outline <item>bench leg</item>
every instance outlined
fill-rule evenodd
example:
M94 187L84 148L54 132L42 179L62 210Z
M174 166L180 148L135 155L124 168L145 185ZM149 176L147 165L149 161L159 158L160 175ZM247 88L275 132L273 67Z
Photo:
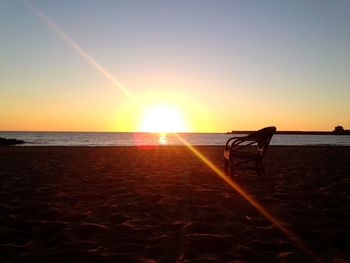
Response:
M229 162L225 157L224 162L224 170L226 174L229 174Z
M261 160L261 172L263 177L265 177L265 169L263 165L263 163Z
M261 177L265 177L265 171L262 160L256 160L256 171L258 176Z

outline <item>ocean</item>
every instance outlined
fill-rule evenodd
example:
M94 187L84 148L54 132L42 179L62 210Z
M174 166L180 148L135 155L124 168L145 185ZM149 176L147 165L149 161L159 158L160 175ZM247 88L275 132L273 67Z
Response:
M173 134L142 133L120 132L10 132L0 131L0 137L20 139L27 142L22 146L135 146L182 145L183 143ZM287 145L285 146L308 145L350 146L350 135L283 135L277 134L272 137L271 145ZM244 136L244 134L233 134L215 133L179 133L188 143L195 145L224 145L227 139L231 137L235 137Z

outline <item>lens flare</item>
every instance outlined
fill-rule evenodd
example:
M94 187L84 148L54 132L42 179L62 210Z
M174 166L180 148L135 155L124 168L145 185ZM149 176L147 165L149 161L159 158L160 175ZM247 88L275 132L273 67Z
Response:
M180 141L196 156L211 169L233 189L237 192L246 200L252 205L266 218L284 233L288 237L296 243L300 248L306 252L311 256L318 261L321 261L317 255L307 248L307 247L304 243L297 235L286 228L281 221L274 216L269 212L260 204L247 194L245 190L241 186L236 183L219 168L205 156L195 148L182 137L178 134L175 134Z
M128 97L133 101L140 104L140 102L135 96L132 92L114 77L113 77L111 73L107 70L92 57L82 48L74 41L57 25L49 18L40 11L30 0L25 1L35 14L43 20L48 26L51 29L56 33L71 47L79 54L82 59L83 59L91 65L101 74L116 87L119 89Z
M178 139L196 156L211 169L215 172L215 174L225 181L231 188L237 192L246 200L251 204L265 217L277 227L288 237L296 243L300 248L306 252L316 260L321 262L320 258L316 254L309 250L302 240L294 233L286 228L281 221L276 218L261 205L246 193L246 191L229 177L205 156L191 145L183 138L178 134L175 133ZM115 86L123 92L128 98L142 106L142 104L129 89L122 84L115 78L102 66L63 31L50 19L39 10L30 0L25 1L39 18L40 17L48 26L51 29L55 32L71 47L80 55L80 57L90 64L101 74Z

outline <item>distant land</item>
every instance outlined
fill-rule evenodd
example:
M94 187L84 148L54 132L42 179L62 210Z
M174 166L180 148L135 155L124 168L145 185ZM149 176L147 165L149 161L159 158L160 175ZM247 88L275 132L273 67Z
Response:
M287 135L350 135L350 130L348 130L341 133L330 132L326 131L276 131L276 134ZM230 134L249 134L255 132L253 131L233 131L229 132L226 133Z
M336 126L334 130L332 131L276 131L276 134L287 135L350 135L350 130L344 130L342 126ZM255 131L232 131L230 132L226 132L229 134L249 134Z

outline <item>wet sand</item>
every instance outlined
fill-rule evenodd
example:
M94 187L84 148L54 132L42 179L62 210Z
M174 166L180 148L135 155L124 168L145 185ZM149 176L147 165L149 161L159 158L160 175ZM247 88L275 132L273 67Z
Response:
M117 262L313 262L313 258L259 213L256 209L233 190L185 147L158 147L152 148L124 147L1 147L0 155L0 262ZM258 180L253 171L238 170L233 179L302 240L306 246L325 262L348 262L350 253L350 147L277 147L271 147L264 161L269 180ZM223 169L222 147L209 147L197 147L203 154Z

